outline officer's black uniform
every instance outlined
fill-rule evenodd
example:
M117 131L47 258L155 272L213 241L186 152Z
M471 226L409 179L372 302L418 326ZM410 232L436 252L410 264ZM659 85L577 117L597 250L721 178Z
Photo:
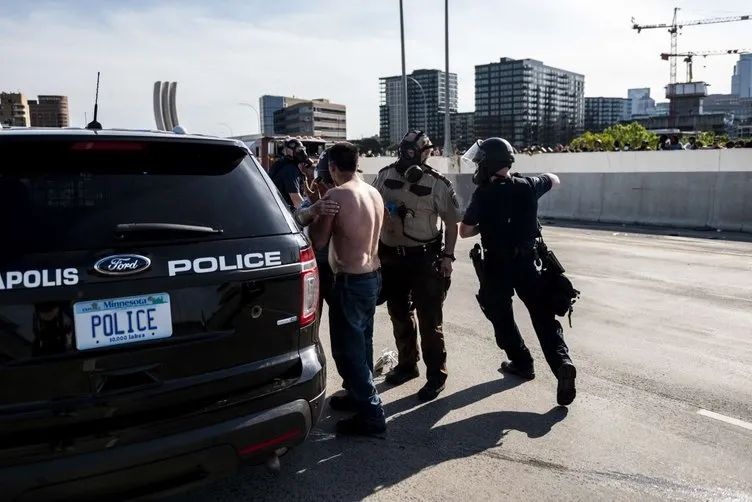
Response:
M540 234L537 215L538 199L552 188L553 182L550 176L523 177L517 174L500 176L494 175L501 169L511 167L514 159L512 146L502 138L492 138L478 143L476 182L480 185L475 191L462 223L468 226L478 225L484 250L483 273L479 298L484 307L485 313L494 326L497 345L504 350L511 361L502 363L503 371L529 379L534 378L533 360L513 317L512 300L515 291L527 308L547 362L559 381L558 402L562 405L569 405L575 396L574 380L576 372L569 356L561 325L556 319L543 284L536 244Z
M304 146L300 140L294 138L286 141L283 146L284 156L277 160L271 167L269 171L269 176L279 191L281 195L292 211L295 209L294 205L290 197L290 193L299 193L302 198L305 194L305 176L298 165L302 163L310 162Z
M438 266L443 259L454 260L454 255L445 255L442 243L442 233L436 225L439 217L447 227L459 224L460 216L457 199L451 181L425 163L432 147L427 136L419 131L410 131L400 143L400 161L381 169L374 182L374 186L381 194L389 214L385 219L381 235L379 254L382 266L382 299L387 303L399 356L398 366L386 376L387 384L398 385L418 376L417 362L420 358L418 339L418 325L420 334L420 346L427 371L427 382L418 396L424 400L434 399L443 389L447 377L446 352L443 330L443 303L446 296L448 279L442 276ZM417 309L417 326L414 313Z

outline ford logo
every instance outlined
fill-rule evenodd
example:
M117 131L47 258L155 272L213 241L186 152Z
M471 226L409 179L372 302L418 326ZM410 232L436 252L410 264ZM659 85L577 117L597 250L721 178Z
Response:
M143 272L150 268L151 264L151 260L145 256L132 254L124 254L105 257L96 262L94 266L94 270L104 275L117 276L131 275Z

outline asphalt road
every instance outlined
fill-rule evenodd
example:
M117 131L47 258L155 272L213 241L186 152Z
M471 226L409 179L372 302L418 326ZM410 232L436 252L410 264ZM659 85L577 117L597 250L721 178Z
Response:
M752 243L584 229L546 227L544 234L583 296L576 306L572 329L566 328L567 340L579 372L577 401L567 409L555 406L555 379L546 366L523 306L515 299L518 322L536 359L537 379L525 383L497 372L503 356L495 345L489 323L482 316L474 300L477 284L467 253L475 240L461 241L445 315L450 371L447 389L435 402L420 405L415 396L423 379L381 393L389 419L388 439L339 439L331 434L334 422L342 416L327 409L307 444L282 457L282 471L274 475L261 468L244 469L237 476L175 498L180 501L397 500L640 500L752 500ZM378 309L375 351L394 348L389 319L384 308ZM330 394L340 387L333 363L329 373ZM742 421L729 424L725 417Z

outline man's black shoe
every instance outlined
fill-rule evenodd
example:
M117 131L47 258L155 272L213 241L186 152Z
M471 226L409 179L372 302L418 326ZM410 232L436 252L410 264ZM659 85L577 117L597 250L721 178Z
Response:
M576 396L575 380L576 378L576 367L570 362L564 362L559 368L557 372L558 383L557 392L557 401L560 406L568 406L573 402Z
M424 402L431 401L437 398L440 393L445 389L445 385L428 382L418 393L418 398Z
M528 369L521 369L516 366L514 362L508 361L504 361L501 365L501 370L505 373L512 375L514 375L527 380L531 380L535 378L535 373L532 368Z
M419 377L419 371L416 365L410 368L402 368L397 366L386 375L385 382L390 385L397 386L401 385L415 378Z
M330 408L336 411L343 411L347 412L352 411L357 411L361 408L356 401L352 399L351 395L346 394L342 395L335 395L330 398L329 403Z
M358 436L381 437L386 433L386 422L375 422L366 418L363 415L359 414L349 418L341 420L336 424L336 433L345 436Z

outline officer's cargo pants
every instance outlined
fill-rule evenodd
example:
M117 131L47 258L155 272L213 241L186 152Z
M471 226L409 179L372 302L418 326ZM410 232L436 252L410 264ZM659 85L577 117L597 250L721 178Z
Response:
M533 369L533 359L521 335L513 314L512 299L515 292L526 307L546 360L555 376L561 363L570 361L567 345L564 340L563 329L551 308L546 304L541 274L536 270L533 253L519 255L486 255L484 262L485 280L480 295L484 303L486 312L494 327L497 345L506 352L508 358L520 369Z
M436 268L436 262L441 251L441 243L411 248L380 247L384 293L386 298L387 307L393 324L393 331L399 355L398 367L408 370L416 365L420 358L418 343L418 330L420 333L420 346L427 371L427 380L433 383L442 384L447 380L446 349L443 331L443 303L445 299L445 282ZM417 310L417 327L415 315Z

